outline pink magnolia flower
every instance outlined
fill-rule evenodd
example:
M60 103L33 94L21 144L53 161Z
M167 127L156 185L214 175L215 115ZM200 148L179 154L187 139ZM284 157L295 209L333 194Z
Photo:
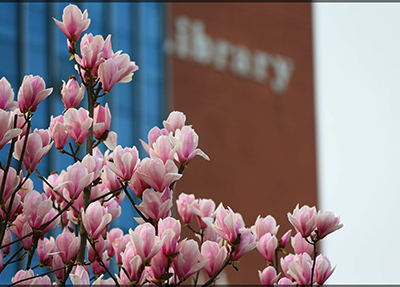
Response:
M50 266L52 262L53 255L51 253L57 252L56 251L56 245L55 241L53 237L50 237L50 239L46 238L38 240L37 253L38 253L39 261L46 266Z
M204 268L210 278L216 274L223 264L225 262L227 254L227 251L225 246L220 247L216 242L209 241L206 241L202 244L201 249L201 253L204 257L205 258L209 260L205 265Z
M300 233L298 233L293 237L291 239L291 243L293 247L296 254L301 254L305 252L309 254L311 256L313 252L314 247L305 240Z
M287 278L282 278L278 281L277 285L282 286L297 286L297 283L295 282L291 282L293 281Z
M141 271L144 266L142 266L142 260L141 256L138 255L135 250L131 243L128 243L128 245L122 255L122 265L125 269L127 273L126 275L125 272L120 272L120 274L121 278L117 278L120 280L118 280L120 284L132 284L129 282L138 282L140 278Z
M65 266L62 260L60 255L59 254L55 254L53 257L52 264L52 269L54 270L59 269L61 270L54 271L55 277L60 280L61 280L64 278L65 270ZM61 268L63 269L60 269Z
M138 172L143 172L142 171L140 163L136 171L139 171L134 173L131 179L128 184L129 188L133 191L136 196L137 197L141 199L142 198L142 194L144 190L150 187L147 183L140 179L140 178L138 174Z
M115 149L112 154L113 162L108 161L107 164L112 171L119 176L122 180L128 181L132 178L133 174L137 168L140 161L138 151L134 145L132 148L122 148L119 144Z
M80 243L80 236L76 237L73 232L70 232L66 227L61 234L57 236L56 241L56 245L63 263L66 264L70 262L76 255L79 249Z
M91 264L91 265L93 273L98 275L100 274L104 274L107 272L105 268L98 262L100 261L96 261ZM107 253L106 251L100 256L102 256L102 260L106 267L107 269L109 266L110 262L108 259Z
M148 218L150 218L155 221L168 217L171 213L172 203L172 199L163 200L163 196L165 192L161 193L155 191L151 189L146 189L143 193L143 200L141 204L137 208Z
M215 206L215 202L211 199L199 199L198 204L196 201L193 205L189 205L189 207L196 216L196 218L200 228L204 230L209 226L202 220L205 218L209 218L214 216Z
M93 69L94 74L97 75L96 71L99 65L102 61L102 52L104 45L104 38L100 35L96 35L95 37L91 34L85 34L82 38L80 45L82 59L79 55L75 54L75 58L77 63L82 67L88 69Z
M242 216L238 213L234 213L231 208L225 209L221 203L217 209L216 219L215 224L212 224L212 227L215 231L220 236L227 241L233 244L236 244L236 240L238 237L241 228L244 228L244 222Z
M175 273L178 277L180 281L184 281L190 277L205 266L209 260L201 257L198 244L195 240L190 239L190 240L183 241L180 245L180 250L178 255L173 260L173 266Z
M9 228L8 227L5 231L5 233L2 244L3 245L7 244L12 242L12 235ZM11 250L11 245L9 245L7 246L2 248L2 252L5 254L9 254Z
M339 224L340 220L340 216L336 217L335 216L333 212L323 212L319 211L317 217L317 230L318 238L322 239L323 238L329 234L343 227L343 224Z
M80 37L82 32L88 28L90 24L91 19L88 19L88 14L86 9L83 14L80 9L76 5L70 4L64 8L62 17L63 21L62 23L54 18L53 19L57 25L67 38L68 38L69 42L73 43L77 42Z
M296 282L300 285L306 285L310 284L311 278L312 264L312 260L310 256L306 253L304 253L300 255L294 255L293 261L289 262L288 272Z
M19 270L11 280L13 284L19 281L22 281L21 282L14 285L18 286L25 286L30 285L33 281L35 279L29 279L27 278L34 277L34 273L32 269L28 269L30 270ZM20 280L26 279L28 279L23 281Z
M1 168L0 171L0 185L2 184L3 180L5 180L5 184L3 192L3 198L0 198L0 202L3 203L7 201L11 196L20 183L21 180L16 171L14 168L10 167L8 171L7 176L8 177L4 178L4 172Z
M17 216L16 220L14 221L12 226L10 226L10 229L17 238L21 238L25 236L33 231L27 220L26 216L24 214L20 214L22 215ZM32 245L32 236L30 236L23 239L22 238L23 248L26 250L30 250Z
M321 254L317 256L316 260L315 271L314 270L315 282L319 285L323 285L332 274L334 271L336 267L335 266L332 270L331 265L331 264L327 256L321 255Z
M87 241L88 253L88 257L89 262L93 262L97 260L98 258L98 257L95 251L99 254L102 254L104 251L107 245L107 241L102 238L104 237L100 236L99 237L94 244L95 246L95 250L93 249L93 248L89 241Z
M119 238L115 238L112 243L113 248L115 252L117 265L118 264L122 264L122 259L121 254L126 250L128 243L131 244L130 241L130 236L127 234Z
M204 159L209 160L209 158L202 150L197 148L198 144L198 136L193 129L189 126L185 126L181 129L175 131L175 136L170 135L171 140L174 145L178 145L176 152L175 159L182 165L186 160L186 165L197 155L201 155Z
M72 108L76 108L80 103L84 97L85 89L84 85L79 86L79 84L74 76L71 76L66 85L65 81L63 81L63 84L61 90L61 95L62 101L66 109Z
M88 115L88 111L82 108L78 110L74 108L70 108L64 115L64 124L66 127L68 133L77 145L81 145L85 142L89 129L92 124L93 120Z
M78 265L73 272L71 272L69 276L74 286L76 285L79 286L85 285L83 286L88 286L90 285L90 281L88 273L82 265Z
M174 147L169 137L165 135L161 135L153 144L151 148L149 148L149 154L151 158L157 158L161 159L164 163L164 164L169 160L174 160L174 156L178 147L179 146Z
M306 205L299 209L299 205L297 205L293 212L293 214L288 213L288 218L291 224L295 227L296 231L301 233L303 237L307 237L311 235L312 232L316 229L317 225L317 215L316 208L314 207L310 208L310 207Z
M141 140L140 140L144 149L148 155L150 155L149 148L153 146L153 145L156 141L161 135L165 135L168 136L169 134L169 132L165 129L161 129L157 127L154 127L149 131L148 136L148 144Z
M87 232L90 237L94 239L98 239L101 234L105 232L107 225L112 221L112 215L108 213L107 208L102 207L100 203L97 201L92 203L87 207L86 211L82 211L82 221Z
M116 54L112 56L114 57L108 59L104 62L99 65L98 74L102 84L105 92L109 92L117 82L123 83L127 83L132 81L133 72L137 71L140 68L133 61L131 62L128 54Z
M18 214L22 211L22 207L21 196L17 193L11 205L11 197L5 202L4 207L0 209L0 219L13 222L14 220ZM7 219L6 217L7 217L6 213L6 210L9 210L9 214Z
M45 81L39 76L28 75L24 77L23 81L18 93L18 104L20 111L24 113L28 111L34 112L37 110L37 106L46 98L53 92L53 88L46 89Z
M273 235L270 233L266 233L266 234L262 236L259 240L259 244L258 244L257 248L260 253L264 258L267 261L272 262L274 258L276 248L278 247L278 241L275 235Z
M164 164L162 160L157 158L148 159L146 158L142 160L141 167L141 172L137 171L140 178L142 180L150 186L156 190L162 192L174 182L180 179L183 175L178 173L178 169L173 161L169 160Z
M11 89L11 85L5 77L2 77L0 81L0 109L7 110L7 109L11 109L13 110L18 107L18 103L14 100L14 93L12 87Z
M150 263L151 258L155 256L161 249L163 245L163 240L160 240L155 234L155 230L154 226L147 222L136 227L134 231L131 228L129 231L130 236L130 240L137 254L141 257L143 262Z
M104 141L103 135L104 133L109 131L110 130L111 120L111 113L107 102L104 107L100 105L97 105L94 109L94 118L93 116L94 124L93 131L94 137L98 140L103 139Z
M116 198L113 198L113 199L106 201L102 205L108 209L108 213L112 215L112 220L116 219L117 218L121 215L121 207ZM120 197L122 197L121 194ZM125 195L124 193L123 195Z
M26 195L24 201L24 212L26 216L27 221L32 229L38 229L44 224L53 219L58 213L52 208L52 200L45 195L47 194L41 194L37 191L33 190ZM53 228L59 224L59 218L58 218L45 228L43 230L44 233Z
M34 172L36 166L41 160L49 151L53 144L53 142L49 143L44 142L42 137L39 133L39 131L35 131L28 136L25 153L23 159L23 163L26 170L30 173ZM13 154L14 158L20 160L23 147L25 139L25 136L16 142L15 146L15 150Z
M112 278L106 279L101 279L103 278L103 274L99 276L100 277L96 279L92 284L92 286L106 286L110 285L115 286L115 282L114 281Z
M167 217L167 218L159 220L158 225L158 234L161 239L162 237L164 242L162 248L162 253L166 256L171 256L177 253L178 251L178 240L180 239L181 229L181 225L179 221L171 217Z
M275 268L271 266L269 266L266 268L261 272L262 271L257 271L259 272L260 282L262 286L271 286L278 282L280 274L280 272L277 276Z
M62 150L68 141L70 137L64 124L64 119L62 115L55 117L51 116L50 125L49 129L50 129L51 136L54 141L55 145L58 150Z
M292 276L288 273L289 269L289 264L295 259L295 255L291 254L289 254L283 258L280 259L280 263L282 270L287 278L292 279Z
M120 239L124 236L123 231L119 228L112 228L107 234L107 249L108 255L109 257L113 257L115 254L114 243L115 245L115 240Z
M165 273L167 273L168 260L166 256L161 252L159 252L152 258L151 265L147 270L148 272L149 277L150 275L151 280L156 280L156 281L160 280Z
M23 114L18 107L16 109L10 112L10 116L11 118L9 122L12 129L14 126L14 117L17 116L17 123L16 128L21 129L22 131L22 133L20 135L21 137L25 135L27 131L28 127L28 125L24 123L26 122ZM4 127L4 123L1 123L1 127ZM29 133L31 133L31 129L29 129ZM2 134L0 129L0 135Z
M88 173L93 173L93 180L95 180L101 177L103 164L102 160L95 156L93 156L89 154L87 154L82 160L82 165L87 169Z
M12 115L12 114L0 109L0 150L15 137L16 137L22 133L22 129L17 128L13 128L14 117ZM18 127L18 123L17 126Z
M121 188L121 184L119 180L118 181L118 176L110 169L108 165L104 165L103 168L102 176L101 177L103 182L110 191L113 191L118 189Z
M84 189L87 186L92 183L94 175L93 171L89 173L85 166L80 162L76 162L76 163L68 167L66 173L63 174L63 183L55 188L57 190L63 187L69 194L69 198L73 198L77 199L80 194Z
M179 196L177 202L176 200L178 212L180 215L182 219L185 224L190 223L194 214L192 208L190 208L190 206L198 204L198 200L196 200L194 195L192 194L188 195L182 192Z
M177 129L181 130L185 124L186 118L186 117L182 112L178 111L174 111L170 113L167 119L168 120L163 121L163 125L165 129L169 132L171 132L174 134Z
M235 261L237 261L244 255L252 250L257 247L258 244L256 240L256 235L252 234L250 229L242 228L240 231L240 243L236 246L234 251L232 254L231 259ZM229 244L229 248L231 249L232 248Z
M261 237L267 233L272 233L270 234L276 235L279 229L279 224L277 227L275 218L270 215L266 216L268 217L263 218L259 215L256 220L255 224L252 228L253 233L257 234L257 240L260 240Z

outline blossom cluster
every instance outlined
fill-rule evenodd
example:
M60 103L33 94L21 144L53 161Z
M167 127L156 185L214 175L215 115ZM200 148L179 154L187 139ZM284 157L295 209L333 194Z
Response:
M4 76L0 81L0 151L10 143L8 162L0 170L0 272L9 265L28 257L26 268L17 272L11 280L14 285L49 285L54 283L47 274L53 273L58 285L65 285L69 278L74 285L138 285L177 286L191 279L197 285L201 269L209 276L205 286L214 283L222 271L229 265L235 267L241 257L253 250L258 250L268 266L259 273L261 285L323 285L334 271L326 255L317 255L317 242L343 226L333 212L317 212L316 207L298 206L287 217L297 233L291 238L292 229L277 238L279 227L272 216L258 217L253 226L247 228L241 215L221 203L217 206L212 199L196 198L194 194L176 193L176 187L185 170L197 155L209 161L208 156L198 147L199 137L191 125L186 125L186 116L178 111L171 112L161 128L155 127L149 131L147 141L140 141L148 156L140 159L137 147L122 147L115 132L111 131L111 113L108 104L102 105L96 101L110 92L115 84L130 82L138 66L120 51L113 53L110 34L105 40L101 35L82 34L90 25L87 11L82 12L77 6L69 4L63 11L63 22L53 19L67 38L68 49L76 63L78 76L71 76L67 82L63 81L60 94L65 108L61 114L50 117L48 129L32 129L32 119L39 106L53 91L40 76L28 75L24 77L15 102L13 88ZM53 146L62 154L73 159L74 163L63 170L43 177L36 167ZM140 216L135 218L139 225L125 234L121 228L110 228L110 223L121 215L121 203L127 197ZM35 275L30 263L35 255L40 262L40 266L50 271ZM295 253L279 258L278 253L284 251L290 240ZM43 187L35 187L30 177L35 172L43 181ZM194 238L182 238L182 228L189 228L194 233ZM23 246L14 254L10 254L12 245L20 241ZM112 275L109 268L112 262L118 266L119 272ZM87 91L88 109L79 107ZM79 159L78 152L86 142L86 155ZM175 204L180 220L171 216ZM49 236L49 231L59 229L57 237ZM17 168L12 167L12 157L17 161ZM80 55L77 51L77 44L80 39ZM105 144L106 152L100 149L101 144ZM140 204L135 203L134 197L141 200ZM197 229L191 225L195 218ZM65 149L68 142L70 150ZM105 273L109 278L103 279Z

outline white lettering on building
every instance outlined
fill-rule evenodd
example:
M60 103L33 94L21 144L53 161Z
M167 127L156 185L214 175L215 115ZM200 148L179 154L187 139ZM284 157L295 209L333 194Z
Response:
M212 65L216 70L221 71L228 69L235 75L239 77L252 79L261 84L267 81L274 93L281 94L286 91L294 69L294 64L291 59L280 55L267 53L267 52L258 50L252 51L248 48L242 45L236 45L222 39L213 39L205 33L205 26L203 22L199 20L191 20L185 16L180 16L175 18L175 33L174 38L166 40L166 51L170 54L175 54L179 60L190 60L204 66ZM268 75L268 69L273 71L272 75Z

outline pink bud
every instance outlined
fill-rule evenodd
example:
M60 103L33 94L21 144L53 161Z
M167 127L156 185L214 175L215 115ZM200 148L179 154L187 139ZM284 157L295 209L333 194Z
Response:
M97 140L104 139L103 136L104 133L110 130L111 118L111 113L107 102L104 107L100 105L97 105L94 109L94 118L93 116L94 123L93 132L94 136Z
M179 146L174 147L169 137L165 135L163 135L157 138L157 139L149 150L149 154L151 158L157 158L161 159L165 164L167 160L174 160L174 156L178 147Z
M186 193L181 193L179 196L177 202L176 200L178 212L180 215L184 223L190 223L192 219L193 215L193 211L190 207L191 205L196 204L197 204L197 200L195 200L195 196L193 194L189 195L185 194Z
M0 149L1 149L15 137L16 137L22 133L22 130L18 128L14 128L14 118L13 113L10 113L3 110L0 110ZM17 126L18 127L18 123Z
M297 286L297 284L291 280L287 278L281 278L278 282L277 284L281 286L289 286L294 285L292 286Z
M46 266L50 266L52 262L53 255L49 254L56 252L56 246L55 241L53 237L50 237L50 240L46 238L38 240L37 252L39 257L39 261Z
M101 234L105 232L107 225L112 221L112 215L108 213L107 209L101 206L101 204L97 201L91 203L86 210L87 211L82 212L82 221L87 232L90 237L94 239L98 239Z
M67 168L67 172L63 174L63 181L62 185L68 192L71 199L74 197L75 199L79 196L86 186L92 183L94 175L93 172L89 173L85 166L81 162L77 162ZM56 190L60 188L60 184L56 189Z
M103 172L101 177L103 182L110 191L113 191L118 189L121 188L121 184L119 180L118 181L118 176L106 165L104 165L103 168Z
M0 109L7 110L7 109L11 109L13 110L18 107L18 103L14 100L14 93L12 87L11 89L11 85L5 77L1 77L3 78L0 81Z
M122 260L121 253L123 253L124 252L126 248L128 243L130 242L130 236L127 234L120 238L115 238L113 241L112 245L115 252L117 265L118 264L122 264Z
M4 239L3 240L2 245L4 245L12 242L12 235L9 228L8 227L5 231ZM9 254L11 249L11 245L10 245L6 247L4 247L2 248L2 252L5 254Z
M46 98L53 92L53 88L46 89L45 85L45 81L39 76L28 75L24 77L23 81L18 93L18 101L19 109L24 113L28 111L34 112L37 110L37 106Z
M137 71L139 68L135 63L130 61L130 58L128 54L115 54L113 57L108 59L104 62L99 65L99 69L98 71L99 77L103 86L104 91L108 92L112 89L115 84L119 82L123 83L127 83L132 80L133 72Z
M116 243L114 243L116 239L122 239L123 235L124 235L122 230L119 228L112 228L107 234L107 248L108 256L111 257L115 255L114 244Z
M14 127L14 118L16 114L17 116L17 123L16 128L20 129L22 130L21 137L25 135L27 131L28 125L24 123L26 122L23 113L19 110L21 109L17 108L10 113L11 117L10 122L11 127ZM0 123L2 128L4 128L4 123ZM31 133L31 129L29 129L29 133ZM0 133L0 134L1 135L3 132Z
M166 130L168 130L168 132L172 132L174 134L177 129L181 130L185 124L186 118L186 116L181 112L178 111L174 111L170 113L166 121L163 121L163 124Z
M105 268L98 262L100 261L96 261L91 264L92 270L94 274L104 274L107 272ZM107 269L109 266L110 262L108 259L107 252L105 251L102 255L102 260L106 267Z
M112 220L116 219L117 218L121 215L121 209L120 205L114 197L113 199L106 201L102 205L108 209L108 213L112 215ZM121 194L120 197L122 197Z
M140 162L138 152L136 147L134 146L131 148L122 148L119 144L115 149L112 154L113 162L108 161L107 164L112 171L116 174L122 179L128 181L132 178L133 174L138 166L139 162Z
M317 225L317 215L316 208L314 207L310 208L310 207L306 205L299 209L299 205L297 205L293 212L293 214L288 213L288 218L291 224L295 227L296 231L301 233L303 237L307 237L311 235L312 232L316 229Z
M3 194L3 198L0 199L0 202L3 203L9 199L18 186L20 182L20 178L17 174L16 170L14 168L10 167L8 171L7 176L8 177L4 178L4 172L1 168L0 171L0 185L5 179L5 184Z
M290 279L292 279L292 276L288 273L289 269L289 264L295 259L295 255L291 254L290 254L286 256L285 257L280 259L280 263L283 273L284 271L285 276L289 278Z
M188 126L184 126L181 130L175 130L175 136L170 135L171 140L174 145L178 145L176 153L175 158L181 165L186 161L186 165L197 155L201 155L204 159L209 160L209 158L202 150L197 148L198 144L198 136L192 128Z
M285 248L286 246L289 241L291 234L292 230L290 230L286 232L282 237L280 241L280 247Z
M61 234L57 236L56 240L56 244L59 251L60 251L59 254L62 260L62 262L66 264L70 262L76 255L79 249L80 241L80 237L76 237L73 233L68 230L68 228L65 228Z
M198 204L194 204L189 206L189 207L196 216L196 218L200 228L204 230L205 229L206 229L208 225L203 221L203 218L208 218L213 217L213 216L215 209L215 202L211 199L199 199Z
M301 254L305 252L309 254L311 256L313 252L313 245L312 245L305 240L300 233L298 233L293 237L291 239L291 243L293 247L296 254Z
M149 187L150 187L147 183L141 180L138 174L138 172L143 172L142 171L141 166L140 164L137 169L137 172L134 173L131 179L128 184L136 196L137 197L141 199L143 191Z
M269 266L263 270L261 273L261 271L257 271L259 272L260 282L262 286L271 286L278 282L279 278L279 273L277 276L275 268L271 266Z
M101 236L96 240L95 244L95 248L98 254L103 254L104 251L107 245L107 241L104 240L102 236ZM91 262L93 262L98 259L98 257L95 251L89 241L87 241L88 251L88 260Z
M162 219L158 222L158 233L161 239L162 237L164 241L164 243L162 247L162 252L163 252L165 256L171 256L175 254L178 250L178 241L180 237L181 231L181 225L179 221L171 217L166 217L168 218Z
M322 255L318 255L316 259L316 264L314 274L315 278L315 282L319 285L323 285L326 281L332 274L334 271L336 267L335 266L332 270L331 265L331 264L327 256Z
M12 226L10 226L10 230L19 238L21 238L30 233L33 231L29 224L25 215L23 214L22 214L17 217ZM32 245L32 236L28 236L30 237L27 237L22 240L24 250L30 250Z
M37 191L33 190L26 195L24 201L24 211L28 222L30 226L34 229L38 229L44 224L49 221L53 219L57 213L51 212L52 208L52 202L45 194L41 194ZM59 222L58 217L50 226L56 226Z
M210 278L216 274L226 259L227 253L225 246L220 247L217 242L206 241L202 244L201 249L201 253L204 257L205 258L210 260L205 264L204 268Z
M91 19L88 19L88 14L86 9L82 15L81 11L76 5L70 4L64 8L62 17L63 21L62 23L54 18L53 19L57 25L64 34L68 39L69 41L73 43L77 42L80 37L82 32L88 28L90 24Z
M84 85L79 86L79 84L74 76L73 76L68 80L67 85L64 80L63 83L61 90L61 95L62 101L66 109L72 108L76 108L80 103L84 97L85 89Z
M266 216L268 217L263 218L260 216L258 216L254 226L252 227L252 231L257 234L257 240L260 240L261 237L267 233L272 233L270 234L276 235L279 229L279 224L277 227L275 218L270 215Z
M85 141L90 127L93 121L88 115L88 111L82 108L78 110L74 108L69 108L64 115L64 124L66 127L68 133L71 137L78 145L82 145Z
M168 266L168 260L166 256L161 252L159 252L152 258L151 265L148 270L148 273L152 280L157 280L161 279L164 274L167 273L166 266Z
M87 154L82 160L82 165L87 169L88 173L93 173L93 180L95 180L101 177L103 164L102 166L102 160L95 156L93 156L89 154Z
M323 238L329 234L343 227L343 224L339 224L340 220L340 216L336 217L335 216L333 212L323 212L319 211L317 217L317 230L318 238L322 239Z
M159 129L158 127L154 127L149 131L148 136L148 144L141 140L140 140L144 149L146 152L146 153L150 155L149 150L149 148L153 146L153 145L156 141L161 135L169 135L169 132L165 129Z
M22 186L17 192L21 197L21 201L24 201L25 196L30 192L32 191L34 187L33 182L32 180L28 178L25 182ZM20 179L22 179L22 172L20 172Z
M53 257L52 264L52 269L54 270L59 269L61 270L54 271L55 277L60 280L62 280L64 276L65 270L65 266L62 260L60 255L59 254L55 254ZM60 269L61 268L63 269Z
M278 241L276 237L270 233L267 233L261 237L258 244L257 248L260 253L264 258L267 261L272 262L274 258L275 252L276 249L278 245Z
M178 169L173 161L169 160L164 164L162 160L158 158L153 158L151 159L144 159L141 164L141 172L137 172L141 180L142 180L156 190L162 192L174 182L180 179L183 175L178 173Z
M36 166L41 160L48 152L54 143L47 144L49 143L44 142L42 137L39 133L39 131L36 131L31 134L28 137L26 148L23 160L24 165L26 170L30 173L34 172ZM20 159L25 139L25 136L16 142L15 146L15 150L13 154L14 158L18 160Z
M11 280L13 284L21 280L31 278L29 277L34 277L34 273L33 270L29 269L30 270L19 270ZM25 280L20 283L14 285L19 286L25 286L30 285L33 281L35 279L28 279L30 280Z

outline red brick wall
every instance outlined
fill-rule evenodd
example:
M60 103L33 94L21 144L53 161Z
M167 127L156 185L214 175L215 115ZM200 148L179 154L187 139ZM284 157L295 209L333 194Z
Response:
M172 3L170 7L170 22L168 28L174 43L176 31L175 20L180 16L186 16L191 26L196 18L204 24L205 34L214 41L220 38L231 45L227 58L228 65L221 72L214 67L214 62L206 59L204 64L200 64L189 55L181 56L172 48L170 55L171 109L183 111L187 116L187 124L191 124L200 137L199 147L211 158L210 163L199 157L191 162L182 179L178 182L176 195L182 192L193 193L198 197L212 198L217 204L221 203L242 214L247 227L253 225L257 216L273 215L281 226L278 238L290 228L287 218L287 212L292 211L297 203L316 205L316 168L313 84L311 11L310 3L287 4L283 3L227 3ZM254 63L250 62L249 71L245 76L237 76L230 67L239 46L247 48L253 61L255 51L264 51L276 61L279 57L290 58L294 65L286 90L277 93L270 84L276 78L276 71L271 64L267 67L268 78L258 83L253 77ZM267 267L257 250L243 257L237 265L241 272L229 271L229 283L259 283L257 271Z

